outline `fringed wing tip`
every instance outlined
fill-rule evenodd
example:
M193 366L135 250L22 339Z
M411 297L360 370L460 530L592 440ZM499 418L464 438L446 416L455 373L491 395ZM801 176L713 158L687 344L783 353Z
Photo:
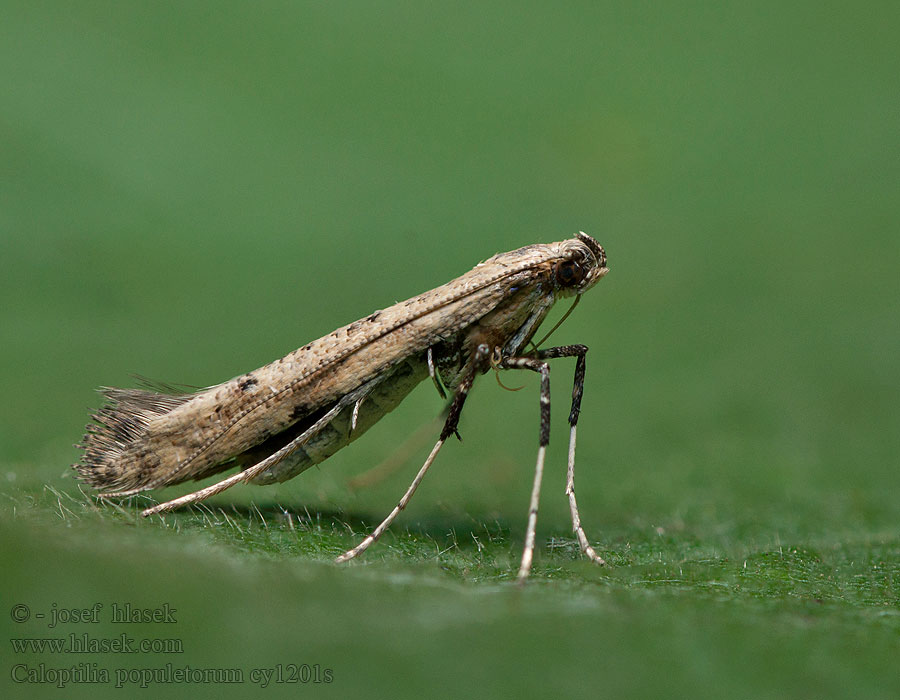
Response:
M73 465L78 477L90 486L103 491L102 497L132 495L149 487L156 475L137 468L135 464L125 458L127 448L143 438L152 419L167 413L190 399L193 395L161 393L140 389L124 389L112 387L101 387L97 390L105 397L106 403L91 416L94 422L87 424L82 442L76 446L85 451L79 463Z

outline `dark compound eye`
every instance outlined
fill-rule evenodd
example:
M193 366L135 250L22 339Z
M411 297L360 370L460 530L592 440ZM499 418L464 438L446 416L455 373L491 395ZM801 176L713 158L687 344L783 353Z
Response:
M578 263L571 260L567 260L558 264L556 270L556 277L559 284L564 287L574 286L580 283L585 277L585 269Z

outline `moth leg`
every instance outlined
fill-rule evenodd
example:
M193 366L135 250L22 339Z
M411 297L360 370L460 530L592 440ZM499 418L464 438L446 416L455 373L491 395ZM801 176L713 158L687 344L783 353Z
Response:
M440 380L434 361L432 347L429 347L426 354L427 358L427 363L429 374L441 398L446 400L446 394Z
M459 437L457 429L458 423L465 400L474 380L475 374L489 356L490 350L486 344L479 345L466 373L457 388L450 404L448 415L438 440L427 458L405 493L393 510L360 544L334 559L336 563L342 563L354 558L363 552L380 537L409 502L443 445L450 436L455 434Z
M549 364L541 359L529 357L514 357L500 360L498 364L501 368L512 369L527 369L541 373L540 403L541 411L539 446L535 469L524 548L517 579L521 585L530 574L533 558L536 532L536 525L546 449L549 442L550 424L550 371Z
M376 378L346 395L339 401L306 431L262 461L210 486L186 495L143 510L141 514L145 517L154 514L171 510L181 506L201 501L221 492L238 483L249 481L267 469L281 461L307 442L327 425L338 413L351 404L362 400L374 387L379 382Z
M591 546L582 527L574 490L574 472L577 422L579 417L584 385L585 369L585 359L588 348L583 345L570 345L549 348L537 353L537 357L544 359L575 356L577 358L573 386L572 405L568 421L570 425L566 490L569 502L573 528L583 554L596 563L602 565L606 563Z
M349 436L355 430L357 425L359 413L361 406L366 397L364 395L355 401L352 413L350 427L348 434Z
M440 427L446 419L450 404L448 402L439 414L432 420L422 425L378 464L348 480L347 486L353 490L359 489L379 483L402 467L413 455L417 451L426 444L434 430Z

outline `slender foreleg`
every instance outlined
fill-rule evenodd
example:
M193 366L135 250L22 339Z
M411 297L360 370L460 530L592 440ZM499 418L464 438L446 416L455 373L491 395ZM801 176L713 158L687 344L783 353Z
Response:
M570 425L570 436L568 454L566 493L568 497L574 532L578 540L581 550L588 558L596 563L603 565L605 562L590 545L582 526L575 495L574 486L574 474L577 424L579 416L583 392L585 373L585 359L588 348L583 345L569 345L550 348L538 352L538 358L545 359L573 356L577 357L573 386L571 410L568 421Z
M540 405L541 411L539 446L535 469L524 548L517 577L519 583L523 583L530 573L533 559L536 531L536 524L547 444L549 443L550 423L550 370L549 365L546 361L530 357L515 357L501 360L498 365L502 368L513 369L527 369L541 373Z

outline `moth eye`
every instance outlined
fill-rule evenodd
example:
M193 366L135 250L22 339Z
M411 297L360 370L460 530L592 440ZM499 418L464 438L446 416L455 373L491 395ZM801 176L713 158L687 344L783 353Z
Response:
M556 277L559 284L565 287L577 285L585 278L585 272L582 266L578 263L571 260L560 262L556 269Z

